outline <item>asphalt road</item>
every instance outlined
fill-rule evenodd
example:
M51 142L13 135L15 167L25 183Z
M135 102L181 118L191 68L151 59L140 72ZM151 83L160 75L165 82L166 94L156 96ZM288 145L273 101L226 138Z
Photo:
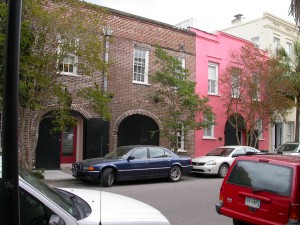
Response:
M130 182L120 182L109 188L100 187L100 185L95 183L94 184L77 181L47 183L51 186L64 187L84 188L98 190L100 189L104 191L120 194L134 198L146 203L160 210L168 219L172 225L232 225L232 219L218 215L215 210L215 204L218 202L219 190L223 179L215 177L199 176L184 176L181 181L174 183L163 180L132 181Z

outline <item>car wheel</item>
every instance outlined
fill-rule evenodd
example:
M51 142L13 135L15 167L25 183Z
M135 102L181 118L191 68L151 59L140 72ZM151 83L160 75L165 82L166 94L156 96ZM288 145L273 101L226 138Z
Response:
M233 219L233 225L250 225L248 224L243 222Z
M108 168L104 170L102 174L102 178L101 180L102 186L107 187L108 187L112 186L114 182L115 176L114 170L112 168Z
M227 164L222 164L219 169L218 174L219 177L224 178L226 175L228 171L229 167Z
M169 179L170 181L175 182L179 181L181 178L182 172L180 167L178 166L172 166L169 172Z

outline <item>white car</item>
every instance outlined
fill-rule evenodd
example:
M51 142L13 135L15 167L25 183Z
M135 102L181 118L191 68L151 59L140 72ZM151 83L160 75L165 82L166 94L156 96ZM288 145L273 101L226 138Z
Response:
M223 146L215 149L210 152L204 156L192 158L192 164L193 166L192 173L199 174L208 174L217 175L222 178L225 177L229 168L233 162L235 158L239 155L244 155L248 153L248 152L253 153L261 152L260 151L252 147L246 146Z
M36 177L32 175L22 168L19 168L19 182L20 204L20 217L21 225L36 224L79 225L100 225L98 224L108 225L170 225L169 220L156 209L140 201L121 195L105 192L85 189L57 188L53 189Z

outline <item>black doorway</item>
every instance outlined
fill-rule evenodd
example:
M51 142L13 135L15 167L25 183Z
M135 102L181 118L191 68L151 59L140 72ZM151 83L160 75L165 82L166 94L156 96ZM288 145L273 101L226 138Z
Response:
M159 128L155 121L149 117L142 115L131 115L133 116L129 116L122 121L119 126L118 131L118 146L133 145L159 145Z

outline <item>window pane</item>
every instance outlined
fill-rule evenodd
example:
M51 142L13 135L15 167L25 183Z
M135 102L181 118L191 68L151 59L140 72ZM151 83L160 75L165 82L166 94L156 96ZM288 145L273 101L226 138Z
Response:
M148 57L148 51L139 49L135 49L134 52L134 74L133 79L134 81L143 82L147 82L146 78L148 70L147 71Z

